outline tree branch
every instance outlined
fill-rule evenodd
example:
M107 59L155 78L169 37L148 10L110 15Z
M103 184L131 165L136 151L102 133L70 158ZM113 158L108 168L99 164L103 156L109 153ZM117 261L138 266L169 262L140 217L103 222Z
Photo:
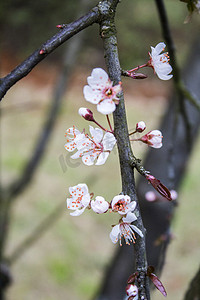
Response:
M48 55L52 52L62 44L76 34L94 23L99 21L100 15L97 7L95 7L86 14L75 21L66 25L62 25L62 29L59 32L46 42L37 50L33 53L24 61L19 65L5 77L1 78L0 83L0 101L9 89L18 81L30 73L32 69Z
M200 105L199 103L191 93L191 92L186 89L184 84L181 79L180 70L177 63L175 51L175 47L171 33L171 32L164 2L163 0L155 0L157 8L159 15L162 31L162 34L166 42L168 49L172 67L173 67L173 73L174 77L173 77L177 91L180 95L180 99L182 99L182 106L183 104L183 99L186 99L191 102L191 104L195 106L199 111L200 109Z
M130 162L130 157L133 156L130 144L125 109L123 92L122 94L121 92L119 104L113 114L114 120L114 131L118 146L122 183L122 189L123 193L128 195L138 203L135 186L134 172ZM99 2L99 8L107 17L100 23L100 32L103 42L106 63L110 79L117 85L121 80L121 70L118 55L116 32L114 20L115 12L116 7L119 1L113 1L113 5L112 9L109 8L109 1ZM139 299L150 299L148 281L146 276L147 266L145 243L145 239L138 236L134 246L136 261L136 265L135 267L138 274ZM137 206L136 213L138 218L135 224L145 233L138 204Z

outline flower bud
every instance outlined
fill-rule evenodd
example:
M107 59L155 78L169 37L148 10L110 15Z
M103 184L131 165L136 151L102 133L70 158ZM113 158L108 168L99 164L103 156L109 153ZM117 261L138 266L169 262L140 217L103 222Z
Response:
M170 192L165 185L164 185L160 182L161 181L157 179L153 176L149 174L148 175L147 173L146 178L157 191L164 197L168 200L171 201L172 199Z
M145 143L154 148L161 148L162 146L162 137L163 139L162 133L158 130L154 130L152 131L151 131L145 135L140 138L140 142L141 140L144 144Z
M136 126L136 131L140 133L144 131L146 129L146 125L145 122L141 121L137 123Z
M95 202L93 199L91 202L91 207L93 210L95 212L99 214L107 212L107 211L109 207L109 203L101 196L98 196L95 198Z
M148 76L142 73L135 73L131 76L129 76L135 79L146 79Z
M131 296L134 297L138 294L138 290L137 286L132 284L128 284L126 287L126 292L129 297Z
M93 114L93 113L90 109L81 107L78 112L80 116L81 116L88 121L94 121Z

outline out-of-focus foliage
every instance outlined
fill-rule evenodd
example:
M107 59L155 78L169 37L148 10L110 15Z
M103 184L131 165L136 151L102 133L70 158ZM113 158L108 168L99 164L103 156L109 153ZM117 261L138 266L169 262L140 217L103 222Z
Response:
M57 32L56 24L70 23L75 19L79 10L80 0L73 1L69 0L60 3L53 0L44 0L38 1L26 0L3 0L0 5L0 20L2 41L1 44L3 49L11 51L18 55L27 55L36 49L49 38ZM117 22L118 39L121 61L124 68L142 62L147 57L147 53L150 49L150 45L154 45L163 40L156 8L155 1L147 0L133 1L135 0L123 0L118 7L116 16ZM187 12L187 6L179 1L167 0L166 4L173 35L176 41L176 45L183 46L182 53L183 57L191 40L197 33L199 27L193 24L200 21L197 14L193 19L191 24L183 25ZM81 52L81 64L86 65L90 64L95 65L103 63L102 46L101 40L98 34L98 27L95 24L86 30L84 47ZM63 46L55 54L50 56L50 58L59 61ZM89 9L96 5L97 1L90 1Z

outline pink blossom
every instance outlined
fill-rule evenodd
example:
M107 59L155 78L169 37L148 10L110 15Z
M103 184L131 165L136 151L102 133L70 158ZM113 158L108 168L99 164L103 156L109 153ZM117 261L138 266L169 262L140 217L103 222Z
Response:
M86 100L94 104L97 104L97 109L100 113L105 114L109 114L113 112L116 108L116 104L120 103L119 102L119 100L118 93L122 91L121 84L120 82L118 85L113 86L113 84L109 78L108 75L103 69L99 68L95 68L87 79L88 85L84 86L83 93Z

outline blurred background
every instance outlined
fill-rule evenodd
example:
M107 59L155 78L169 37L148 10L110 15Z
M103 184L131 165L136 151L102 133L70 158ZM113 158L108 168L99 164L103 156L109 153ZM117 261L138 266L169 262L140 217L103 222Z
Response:
M80 106L91 108L98 122L107 126L105 118L97 112L95 107L85 102L82 91L88 77L95 66L105 68L103 50L98 25L95 24L85 30L84 35L78 34L82 42L77 46L77 54L66 78L66 89L63 93L54 124L43 155L31 181L13 199L6 245L6 258L11 259L12 284L7 291L7 300L22 299L30 300L37 299L45 300L66 299L92 299L97 292L105 270L117 246L112 244L109 238L111 226L118 221L117 216L97 215L88 210L78 218L70 216L65 203L68 193L68 188L82 182L86 183L95 196L102 195L109 201L121 191L120 173L116 148L111 155L106 164L101 167L95 166L88 167L70 159L70 155L64 149L66 129L74 125L80 130L84 128L88 131L89 124L77 114ZM55 91L58 89L60 75L66 62L67 52L74 37L44 60L25 78L19 82L6 94L1 105L1 186L7 187L19 178L34 151L37 140L43 130ZM5 75L35 50L44 42L58 31L56 25L71 22L77 18L81 9L86 11L95 5L96 1L75 1L69 0L61 3L51 0L34 1L4 0L0 2L1 51L1 76ZM199 231L198 227L200 204L197 200L199 196L199 184L198 173L200 162L198 149L200 141L198 139L180 192L181 202L173 224L173 240L169 249L163 274L161 278L168 292L170 300L181 299L191 278L197 269L199 262ZM123 0L118 6L116 20L120 61L123 69L129 69L147 62L149 48L163 40L158 16L154 1L145 0L139 1ZM143 81L123 79L129 129L133 129L138 121L145 120L148 131L156 129L165 111L173 82L162 82L153 74L152 70L144 70L149 78ZM185 4L176 0L167 0L166 4L173 36L176 45L177 57L180 67L184 66L192 43L199 34L199 16L194 14L190 23L183 24L188 12ZM134 152L137 157L143 158L148 148L144 145L134 144ZM34 232L36 240L27 247L17 248ZM161 296L156 290L152 298L158 300ZM51 216L46 223L37 228L50 214ZM174 268L178 259L179 268Z

